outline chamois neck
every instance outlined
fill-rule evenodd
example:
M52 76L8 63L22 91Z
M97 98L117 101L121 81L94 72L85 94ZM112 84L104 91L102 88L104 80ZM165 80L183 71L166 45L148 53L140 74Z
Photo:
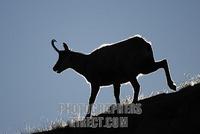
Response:
M83 54L78 52L75 52L71 51L70 57L71 67L69 67L75 70L75 71L85 76L86 72L87 72L86 70L88 55Z

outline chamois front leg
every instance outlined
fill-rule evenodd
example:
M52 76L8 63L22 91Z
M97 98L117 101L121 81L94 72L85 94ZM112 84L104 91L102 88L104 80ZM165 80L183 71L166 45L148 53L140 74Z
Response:
M90 117L92 109L92 107L96 98L97 94L99 90L99 87L101 87L95 84L91 84L91 95L89 101L88 110L86 116L86 117Z
M119 99L120 93L120 84L116 83L115 85L114 83L114 94L116 101L117 106L119 103L120 105L120 97Z

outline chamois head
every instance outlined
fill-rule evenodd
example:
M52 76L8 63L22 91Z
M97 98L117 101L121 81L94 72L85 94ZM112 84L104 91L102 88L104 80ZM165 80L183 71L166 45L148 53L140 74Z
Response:
M59 56L58 60L53 68L54 71L58 73L60 73L66 69L69 68L70 58L70 51L66 43L63 43L64 50L58 50L55 45L54 43L57 42L54 38L51 42L52 46L55 50L57 53L58 51Z

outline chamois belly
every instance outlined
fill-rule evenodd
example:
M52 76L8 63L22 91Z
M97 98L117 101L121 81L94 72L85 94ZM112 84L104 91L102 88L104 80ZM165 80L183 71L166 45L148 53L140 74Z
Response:
M117 75L113 76L115 75L111 76L106 75L106 77L102 77L97 80L100 86L105 86L117 83L123 84L124 83L131 81L131 78L125 77L127 76L121 77L123 76L119 77L115 76Z
M98 84L102 86L106 85L110 85L116 83L125 83L132 80L133 79L137 76L139 72L135 71L138 70L133 68L135 67L129 67L117 66L119 67L115 66L110 67L112 68L106 67L108 68L102 68L98 70L95 70L95 71L94 75L93 80L98 83Z

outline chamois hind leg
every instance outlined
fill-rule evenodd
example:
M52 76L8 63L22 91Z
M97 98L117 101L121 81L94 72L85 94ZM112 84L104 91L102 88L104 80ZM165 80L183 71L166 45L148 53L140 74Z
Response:
M120 97L119 99L120 93L120 84L113 84L114 88L114 95L116 100L116 104L120 104Z
M136 78L134 80L130 81L132 86L134 89L134 97L133 101L134 103L138 102L138 97L140 89L140 86Z
M91 95L89 101L88 110L86 116L86 117L90 117L92 109L92 107L96 98L98 92L100 87L95 84L91 84Z
M172 90L176 91L176 87L174 83L171 78L169 70L168 64L166 59L164 59L164 60L156 62L154 62L150 68L150 70L148 71L153 72L159 69L159 68L163 68L165 72L166 77L168 85Z

